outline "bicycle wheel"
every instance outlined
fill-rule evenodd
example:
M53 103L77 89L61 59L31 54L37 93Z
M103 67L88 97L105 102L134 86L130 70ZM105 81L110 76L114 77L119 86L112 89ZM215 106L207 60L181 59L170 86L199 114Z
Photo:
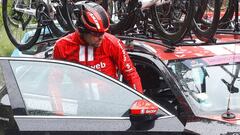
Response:
M172 44L179 42L184 38L186 34L189 29L194 16L194 8L195 4L194 0L173 0L172 3L162 5L158 6L153 6L151 9L151 16L153 24L154 27L159 36L162 40Z
M112 15L113 15L114 0L103 0L103 7L105 7L105 9L108 9L106 10L109 15L110 18L112 18ZM107 6L104 6L107 5ZM107 3L107 4L106 4Z
M125 31L131 29L129 28L133 28L136 23L137 20L136 9L138 2L137 0L132 0L128 1L122 0L118 0L120 1L113 1L113 9L111 17L111 21L110 30L109 28L110 33L115 34L121 34L125 32Z
M23 0L17 3L17 1L15 0L3 0L2 3L3 23L7 34L10 40L14 46L20 50L26 50L32 47L37 40L41 32L41 28L40 25L37 20L33 15L27 14L22 11L21 11L17 9L27 10L30 6L34 6L30 2L30 0ZM30 35L28 39L23 41L24 36L27 36L25 35Z
M49 27L53 35L58 36L56 37L61 37L61 36L66 34L68 32L66 31L62 28L60 24L63 24L63 22L62 22L64 18L61 13L61 7L62 7L60 3L62 1L58 1L60 2L56 5L58 6L52 6L53 3L49 3L49 5L47 5L47 4L43 2L39 2L39 6L41 3L42 5L38 7L40 8L44 8L44 13L39 15L42 17L41 24L43 24L43 26Z
M221 14L221 19L219 21L219 28L227 28L230 24L230 23L232 20L234 13L235 6L234 1L235 0L224 0L228 2L229 3L222 3Z
M75 31L75 26L77 18L76 17L74 14L74 12L73 12L75 8L74 3L79 1L81 0L61 0L63 5L62 9L61 7L61 12L63 16L65 21L66 21L66 25L65 27L68 32L72 32Z
M56 19L58 20L59 24L63 29L65 31L70 31L70 27L67 20L68 19L67 15L68 17L68 14L66 10L66 0L60 0L58 1L62 4L57 7L59 8L56 8Z
M197 4L199 4L197 10L196 14L193 21L193 31L197 38L203 41L208 42L214 42L213 38L215 34L218 27L218 23L220 18L220 14L221 2L218 0L202 0ZM211 7L213 8L208 8Z

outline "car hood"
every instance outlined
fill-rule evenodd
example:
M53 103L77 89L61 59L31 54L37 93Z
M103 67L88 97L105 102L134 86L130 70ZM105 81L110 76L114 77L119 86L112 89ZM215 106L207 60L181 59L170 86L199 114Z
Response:
M222 115L211 115L201 116L203 117L211 120L215 120L226 123L239 125L240 127L240 114L238 113L233 113L235 116L235 118L223 118ZM229 115L231 115L230 113Z
M174 52L168 53L164 52L166 51L166 48L155 45L151 45L156 51L156 55L163 60L168 60L183 59L196 58L205 57L216 56L227 55L236 54L240 54L240 45L230 44L226 45L221 45L203 46L185 46L177 47Z
M199 117L197 119L193 120L188 120L185 126L185 132L195 133L200 134L205 134L203 135L210 134L224 134L237 132L238 134L240 130L240 126L239 123L237 124L231 124L234 122L232 121L236 122L234 123L239 122L239 115L238 115L235 120L223 120L222 119L218 117L212 116ZM206 118L209 117L211 118Z

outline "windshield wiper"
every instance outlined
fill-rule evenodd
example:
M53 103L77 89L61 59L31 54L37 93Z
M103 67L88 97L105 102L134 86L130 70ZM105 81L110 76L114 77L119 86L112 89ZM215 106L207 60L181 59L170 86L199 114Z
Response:
M239 89L233 85L235 83L231 83L231 84L226 81L227 80L222 79L221 80L227 87L229 92L232 93L238 93L239 91Z
M205 68L201 67L202 70L204 75L203 81L201 85L201 92L206 93L206 77L209 77L209 75Z
M227 108L226 112L222 114L222 118L227 119L234 119L236 116L234 113L230 112L230 101L231 97L230 99L232 93L238 93L239 91L239 89L235 87L234 88L234 84L236 80L238 77L239 72L240 68L240 65L237 65L234 76L233 75L233 79L230 85L227 81L226 81L223 79L221 79L226 86L228 87L228 91L230 92L229 94Z

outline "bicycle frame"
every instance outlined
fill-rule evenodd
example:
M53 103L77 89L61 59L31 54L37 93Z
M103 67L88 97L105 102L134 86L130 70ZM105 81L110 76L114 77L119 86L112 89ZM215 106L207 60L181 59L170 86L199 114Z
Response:
M31 8L31 4L29 5L30 7L29 8L31 9L23 8L19 8L18 6L19 4L17 3L19 3L23 0L17 0L16 3L18 4L15 4L14 9L19 12L23 12L22 13L34 16L36 16L36 9ZM30 3L32 3L32 0L30 0Z
M140 1L142 5L141 8L142 10L147 9L152 6L154 5L159 6L165 4L170 3L173 1L171 0L139 0L139 3Z
M36 17L37 11L38 10L31 7L32 6L31 2L32 4L32 0L30 0L30 4L28 6L30 7L23 7L25 8L18 7L20 2L23 0L17 0L16 3L18 4L15 4L14 9L19 12L30 15ZM59 2L61 5L61 1L53 3L52 0L40 0L47 5L50 5L51 8L54 13L56 12L55 8L53 7L58 6L59 6Z

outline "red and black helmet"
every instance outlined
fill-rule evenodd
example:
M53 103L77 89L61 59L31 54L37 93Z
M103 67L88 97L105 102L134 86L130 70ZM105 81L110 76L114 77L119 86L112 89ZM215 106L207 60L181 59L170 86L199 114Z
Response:
M99 33L105 32L109 29L110 23L108 15L104 8L100 5L96 3L87 1L80 1L74 4L77 8L77 13L75 10L75 15L77 16L79 20L76 21L78 21L76 25L77 25L78 29L83 30L91 31L96 32L101 32Z

